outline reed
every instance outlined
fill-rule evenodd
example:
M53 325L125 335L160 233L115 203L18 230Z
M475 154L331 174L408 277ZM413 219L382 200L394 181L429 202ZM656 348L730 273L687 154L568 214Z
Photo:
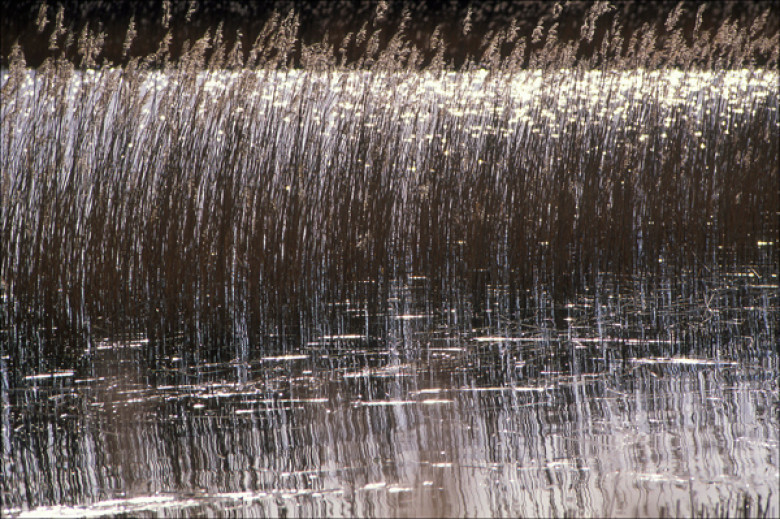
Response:
M253 41L217 26L173 52L171 32L164 33L153 52L133 56L135 24L129 26L121 46L127 58L119 67L103 60L106 33L88 25L77 34L63 27L61 9L48 24L49 8L40 8L40 38L49 44L50 56L32 70L17 44L4 59L10 66L2 78L0 252L6 318L14 322L32 319L44 328L103 334L137 329L158 340L178 334L218 343L240 334L270 333L287 321L312 315L326 303L357 297L381 302L389 283L423 275L434 293L446 294L452 286L469 286L479 306L489 285L503 285L517 294L543 282L563 297L601 271L663 273L681 269L715 269L726 259L746 262L762 254L774 265L778 201L777 22L769 9L746 29L739 18L705 30L701 25L702 9L689 13L681 3L658 27L628 32L606 2L588 8L577 38L559 36L567 10L557 4L537 22L530 38L519 36L516 24L495 31L456 69L451 44L439 27L419 46L408 36L409 10L386 22L381 6L357 32L312 43L299 40L299 16L294 12L271 17Z

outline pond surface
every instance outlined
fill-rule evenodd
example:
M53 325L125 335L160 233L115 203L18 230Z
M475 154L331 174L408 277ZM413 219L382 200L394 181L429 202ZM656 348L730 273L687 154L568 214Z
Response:
M115 68L53 59L31 71L15 50L0 77L0 411L2 516L481 516L780 516L780 491L777 237L780 106L777 71L753 66L767 61L761 20L746 38L731 38L733 23L685 48L609 57L623 45L616 19L599 61L565 66L576 47L531 40L527 70L514 60L527 52L513 30L495 35L482 58L522 45L489 69L440 70L440 55L418 68L402 31L377 55L378 25L356 69L330 64L330 45L302 47L303 69L276 67L297 21L289 17L256 43L246 68L231 58L221 70L218 32L197 42L181 60L168 61L165 40L154 57ZM712 57L703 71L686 57L701 52Z
M777 274L748 267L738 271L675 279L619 278L607 275L561 304L540 288L527 293L525 310L510 311L510 296L500 287L488 287L484 310L477 312L466 294L432 305L424 277L395 288L380 310L358 301L340 302L334 323L310 323L304 332L259 343L237 337L232 360L214 360L183 344L163 346L144 336L84 340L76 367L55 368L59 359L49 354L46 370L14 369L18 354L43 342L5 331L14 340L2 357L3 516L27 517L61 515L204 516L618 516L778 514L778 431Z

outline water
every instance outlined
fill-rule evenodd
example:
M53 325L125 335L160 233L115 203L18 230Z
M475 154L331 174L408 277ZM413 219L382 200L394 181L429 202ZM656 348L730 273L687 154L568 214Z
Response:
M335 322L309 323L306 333L235 346L232 360L213 361L175 340L162 346L142 336L87 341L75 367L20 373L9 369L9 354L3 355L3 515L24 517L66 515L186 516L190 515L285 516L657 516L741 510L745 499L773 517L778 514L778 437L777 273L770 268L666 279L607 275L564 302L557 302L541 287L527 295L527 309L514 311L503 287L490 287L485 311L474 312L471 293L459 293L433 306L425 279L416 278L395 287L379 308L360 301L341 302Z
M108 68L84 74L61 66L3 74L0 234L0 374L2 378L3 516L98 515L166 516L547 516L780 515L778 427L777 108L776 71L566 70L487 73L255 71L195 73L183 66L164 73Z

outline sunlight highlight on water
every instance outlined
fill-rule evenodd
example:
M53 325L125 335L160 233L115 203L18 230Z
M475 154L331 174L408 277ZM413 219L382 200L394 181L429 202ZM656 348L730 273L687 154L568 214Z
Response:
M17 517L139 515L176 516L232 512L240 515L339 516L507 516L530 515L625 516L684 515L747 495L762 501L771 516L778 508L777 480L780 461L777 434L778 355L771 343L776 339L777 291L752 285L748 276L741 285L699 287L693 299L679 296L694 287L646 286L641 279L619 290L607 276L602 284L561 306L542 307L520 320L472 315L455 300L452 309L421 319L400 319L406 315L424 316L425 293L411 286L393 295L403 313L368 314L385 325L382 338L359 332L363 317L354 318L342 333L326 333L309 342L306 354L257 344L242 362L201 362L185 352L154 358L145 339L104 340L79 370L59 370L16 377L3 368L6 400L3 416L5 514ZM701 300L709 301L709 315L701 315Z

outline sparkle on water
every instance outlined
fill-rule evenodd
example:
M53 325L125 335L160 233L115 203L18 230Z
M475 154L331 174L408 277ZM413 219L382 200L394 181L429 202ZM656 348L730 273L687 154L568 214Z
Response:
M515 291L495 282L470 291L457 283L443 296L428 271L381 281L391 287L384 298L326 299L291 328L280 326L258 339L239 310L221 356L209 351L199 328L191 335L149 336L139 327L105 335L84 300L65 311L90 332L73 340L18 323L2 324L2 515L19 517L139 515L169 516L223 514L270 516L550 516L691 515L702 510L733 510L746 498L772 516L780 515L778 425L778 289L775 241L762 237L745 237L759 262L664 271L673 250L651 258L657 275L603 273L562 300L541 283ZM199 170L190 187L197 215L207 214L228 141L240 134L250 146L239 180L252 187L252 167L266 160L278 161L267 186L280 199L327 207L332 164L354 166L345 150L363 131L396 144L391 162L378 164L370 153L361 168L384 167L397 202L379 220L396 222L390 245L419 230L407 216L434 194L425 157L435 148L444 156L491 145L499 137L510 143L541 142L533 160L555 161L549 152L571 139L572 124L606 128L598 159L619 146L653 149L684 133L689 152L703 155L761 109L777 132L777 72L758 70L705 72L649 71L520 71L507 78L482 71L444 75L341 72L208 72L189 79L180 74L145 73L136 91L141 117L131 125L114 119L123 115L122 71L74 73L58 98L42 96L34 71L25 74L26 89L2 102L3 183L24 181L14 168L31 149L30 117L64 109L59 126L38 127L42 141L60 143L59 161L94 160L122 166L117 182L129 193L150 174L161 175L151 191L164 188L163 174L151 164L156 147L171 137L171 117L158 111L174 101L198 128ZM57 178L54 187L80 192L71 245L90 238L94 183L75 175L99 164L52 170L46 153L32 160ZM325 220L304 217L300 262L311 267L315 279L328 269ZM12 197L3 210L6 235L20 239L39 221L54 226L33 202ZM64 247L59 283L82 288L90 262L78 244ZM109 196L108 211L154 218L149 200ZM139 285L151 278L138 265L117 254L115 265ZM106 150L100 144L112 126L127 128L123 146ZM457 252L478 250L471 237L451 234L445 246ZM460 175L470 175L486 162L475 152L459 159ZM247 273L237 252L226 263L228 281ZM26 249L9 246L5 265L25 265ZM189 300L197 317L213 294L204 289ZM647 254L651 221L636 236L637 255ZM135 220L116 223L117 239L134 233ZM539 235L534 249L553 249L555 235ZM16 306L10 280L0 311ZM252 213L240 213L237 234L251 227ZM513 243L505 236L493 257L504 258ZM154 300L150 312L131 316L136 323L157 318ZM281 245L272 270L286 264L289 252ZM96 115L83 109L101 101L112 108ZM584 185L568 185L579 205ZM369 229L351 244L365 250ZM200 216L192 224L208 235L208 224ZM143 256L139 237L128 250ZM264 235L261 250L277 246ZM284 169L295 153L297 170ZM724 247L713 240L705 254ZM367 287L379 279L359 279Z
M470 313L464 300L427 314L427 294L416 285L401 286L392 296L397 303L380 312L364 307L369 320L382 323L382 336L368 335L363 316L342 321L341 328L299 345L305 353L288 353L289 346L251 345L246 359L204 363L185 350L155 358L144 338L106 339L77 370L58 370L15 378L3 365L4 514L21 517L139 515L181 516L232 512L240 515L417 516L685 515L749 496L773 515L778 511L777 356L775 349L778 300L776 287L757 285L747 276L724 276L736 281L684 279L679 287L640 279L619 281L606 275L598 286L587 288L566 304L556 305L543 291L525 319L499 317L505 301L494 300L492 317Z

